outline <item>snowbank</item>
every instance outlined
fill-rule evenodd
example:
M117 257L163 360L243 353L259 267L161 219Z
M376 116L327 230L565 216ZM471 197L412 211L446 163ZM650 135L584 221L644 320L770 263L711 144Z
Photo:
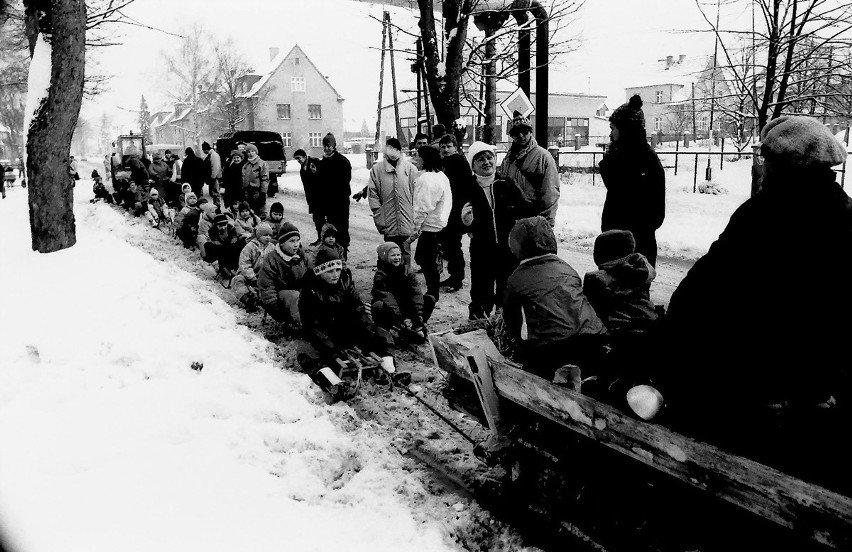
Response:
M233 310L213 292L213 285L130 246L124 239L151 232L103 204L88 204L88 181L80 181L75 209L79 242L71 249L45 256L31 251L25 193L11 193L0 205L0 248L2 252L0 340L0 524L7 548L14 551L251 550L427 551L452 549L445 526L403 502L424 493L418 481L402 469L400 457L345 405L328 405L306 376L279 369L269 343L237 324ZM201 373L189 369L193 360L205 363Z

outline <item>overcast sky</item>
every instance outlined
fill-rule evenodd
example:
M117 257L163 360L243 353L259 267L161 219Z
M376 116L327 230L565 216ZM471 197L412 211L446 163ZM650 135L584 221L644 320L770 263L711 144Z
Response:
M374 125L378 86L381 23L370 16L380 19L384 6L345 0L246 0L239 2L220 0L136 0L127 10L127 14L140 22L177 34L195 22L200 22L214 35L223 39L232 36L239 50L260 69L268 60L270 46L286 51L298 43L345 99L344 112L348 127L359 129L363 120ZM606 95L611 108L624 102L624 88L641 80L641 66L668 55L709 53L713 45L711 35L675 33L679 30L706 28L705 24L693 0L587 0L586 5L569 31L582 37L580 49L563 57L551 71L551 92L579 92ZM98 53L99 70L115 76L110 80L110 90L84 106L83 116L95 122L103 111L110 112L117 123L133 128L141 94L145 94L151 110L168 105L161 51L175 51L180 39L160 32L133 27L123 27L123 45L105 49ZM416 32L414 14L403 9L391 8L393 23ZM409 61L396 58L397 75L401 79L408 78ZM394 37L396 48L413 45L413 39L398 32ZM412 88L413 82L403 82L397 88ZM389 84L384 91L386 100L391 98Z

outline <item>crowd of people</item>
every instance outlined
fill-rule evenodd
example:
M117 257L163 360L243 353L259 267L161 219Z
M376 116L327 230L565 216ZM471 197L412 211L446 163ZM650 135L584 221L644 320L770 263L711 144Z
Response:
M322 387L330 386L319 374L344 349L355 345L384 357L397 345L425 343L429 319L442 294L459 293L469 280L468 318L474 320L502 316L507 336L515 345L516 360L526 369L550 381L593 382L584 389L606 401L639 383L651 383L665 399L672 424L709 440L746 448L753 432L782 441L777 426L820 449L808 423L837 428L825 419L848 420L849 371L841 360L850 322L829 323L832 313L842 313L851 295L841 288L852 274L852 204L830 170L847 154L821 123L806 117L782 117L767 124L761 136L766 168L761 192L741 205L720 237L675 290L667 314L649 297L657 260L656 231L665 220L665 173L646 136L641 98L634 96L610 116L611 143L599 166L607 194L593 256L598 269L581 276L559 254L554 226L561 196L558 168L553 156L535 141L530 121L517 112L509 124L510 148L500 163L494 146L477 140L463 153L457 135L435 126L432 140L418 133L408 156L397 138L387 138L382 158L371 166L367 187L352 196L351 166L330 133L323 138L323 158L295 152L316 239L309 243L276 201L266 210L269 175L253 144L240 144L222 164L206 143L200 159L188 148L182 166L169 153L145 166L139 158L130 159L127 186L116 184L112 198L136 216L145 216L152 226L171 226L178 240L216 268L248 311L261 308L291 336L301 335L309 345L298 354L300 363ZM376 268L369 301L360 299L349 263L349 200L366 198L380 239L376 241ZM785 271L792 250L821 274L803 297ZM110 201L101 181L95 180L96 196ZM462 236L469 235L469 268L462 250ZM796 467L802 455L788 455L786 465ZM725 386L725 406L719 409L719 386ZM206 183L210 200L201 195Z

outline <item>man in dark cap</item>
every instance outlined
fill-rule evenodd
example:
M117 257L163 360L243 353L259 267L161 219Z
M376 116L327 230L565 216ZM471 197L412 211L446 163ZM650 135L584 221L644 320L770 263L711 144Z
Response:
M544 148L538 145L532 134L532 128L529 120L516 111L509 127L509 134L512 139L512 144L497 172L504 178L512 180L523 196L524 202L519 207L518 218L542 216L554 227L560 192L560 181L557 167L552 155Z
M762 190L737 208L724 231L687 274L672 296L666 320L666 341L672 355L666 371L655 382L664 395L670 420L697 436L804 478L849 493L852 483L848 468L850 459L840 435L848 430L852 409L852 391L848 345L852 329L852 292L852 201L838 183L832 167L842 163L848 154L824 125L811 117L784 117L769 122L761 132L765 171Z
M344 252L348 254L350 240L349 231L349 209L351 190L350 184L351 178L351 165L348 159L337 150L336 138L330 132L322 139L324 156L320 163L319 171L320 179L323 183L324 201L323 210L327 221L335 226L338 231L338 243L344 248Z
M665 216L665 173L657 156L648 143L646 135L642 101L639 95L633 95L628 102L615 109L610 117L611 143L599 165L602 179L607 189L607 196L603 208L601 230L626 230L632 233L636 242L636 252L643 254L654 267L656 262L657 249L655 232L663 223Z

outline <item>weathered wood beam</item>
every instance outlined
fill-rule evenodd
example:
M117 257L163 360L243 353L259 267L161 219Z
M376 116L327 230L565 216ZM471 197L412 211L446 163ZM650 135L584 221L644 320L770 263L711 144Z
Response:
M852 499L832 491L787 475L773 468L723 451L711 445L691 439L660 426L641 421L613 407L549 382L518 368L500 355L492 345L489 354L489 361L498 395L586 437L755 514L830 547L847 550L852 549ZM457 336L451 333L431 335L430 339L436 364L443 370L469 380L465 356L472 347L487 345L490 340L483 329Z

